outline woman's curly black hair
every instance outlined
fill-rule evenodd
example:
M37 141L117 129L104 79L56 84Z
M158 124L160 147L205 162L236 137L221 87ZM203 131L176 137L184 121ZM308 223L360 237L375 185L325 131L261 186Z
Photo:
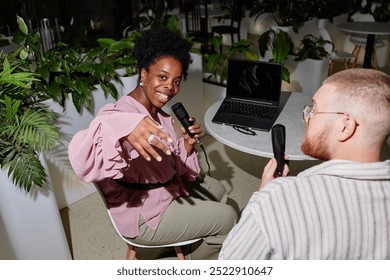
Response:
M185 79L188 73L189 65L191 62L191 57L190 52L191 44L182 37L180 31L174 31L162 26L156 26L143 32L140 38L137 40L133 50L133 55L137 61L138 67L140 70L144 67L147 71L150 66L156 62L156 60L162 57L174 57L182 64L183 70L183 78Z

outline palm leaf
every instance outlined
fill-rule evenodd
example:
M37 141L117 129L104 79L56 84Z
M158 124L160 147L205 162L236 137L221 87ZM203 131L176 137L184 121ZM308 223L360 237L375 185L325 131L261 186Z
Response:
M60 134L57 128L52 121L56 118L55 114L43 111L35 111L28 109L19 117L15 116L10 124L2 129L1 137L6 137L18 145L28 147L37 152L53 150L60 142L61 140Z
M47 175L44 168L41 163L37 154L32 154L32 150L25 149L16 154L9 166L8 175L12 180L15 185L18 185L28 191L34 186L43 187L47 179Z

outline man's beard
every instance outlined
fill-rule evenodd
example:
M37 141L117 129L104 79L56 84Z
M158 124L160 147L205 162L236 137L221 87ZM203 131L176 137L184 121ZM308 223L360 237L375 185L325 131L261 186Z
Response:
M302 152L307 155L320 160L329 160L330 158L329 148L328 147L327 140L331 130L331 126L327 126L321 134L317 136L312 137L308 138L307 131L305 137L303 144L302 142L301 148Z

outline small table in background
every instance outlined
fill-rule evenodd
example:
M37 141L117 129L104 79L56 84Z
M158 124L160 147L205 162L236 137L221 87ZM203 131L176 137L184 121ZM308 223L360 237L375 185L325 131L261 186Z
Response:
M375 35L390 35L390 22L345 22L337 25L337 27L339 30L351 33L363 34L367 35L365 50L365 54L363 64L363 68L371 68L371 58L375 42Z

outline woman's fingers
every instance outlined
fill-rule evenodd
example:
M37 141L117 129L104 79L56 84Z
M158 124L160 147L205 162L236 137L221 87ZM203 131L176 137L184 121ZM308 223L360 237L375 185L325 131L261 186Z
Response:
M131 133L126 138L139 153L144 158L149 161L153 158L158 161L161 161L162 159L160 155L155 148L159 149L168 155L171 155L171 152L168 146L163 143L162 139L171 144L173 141L163 130L162 126L150 118L146 117L142 120L141 120Z

